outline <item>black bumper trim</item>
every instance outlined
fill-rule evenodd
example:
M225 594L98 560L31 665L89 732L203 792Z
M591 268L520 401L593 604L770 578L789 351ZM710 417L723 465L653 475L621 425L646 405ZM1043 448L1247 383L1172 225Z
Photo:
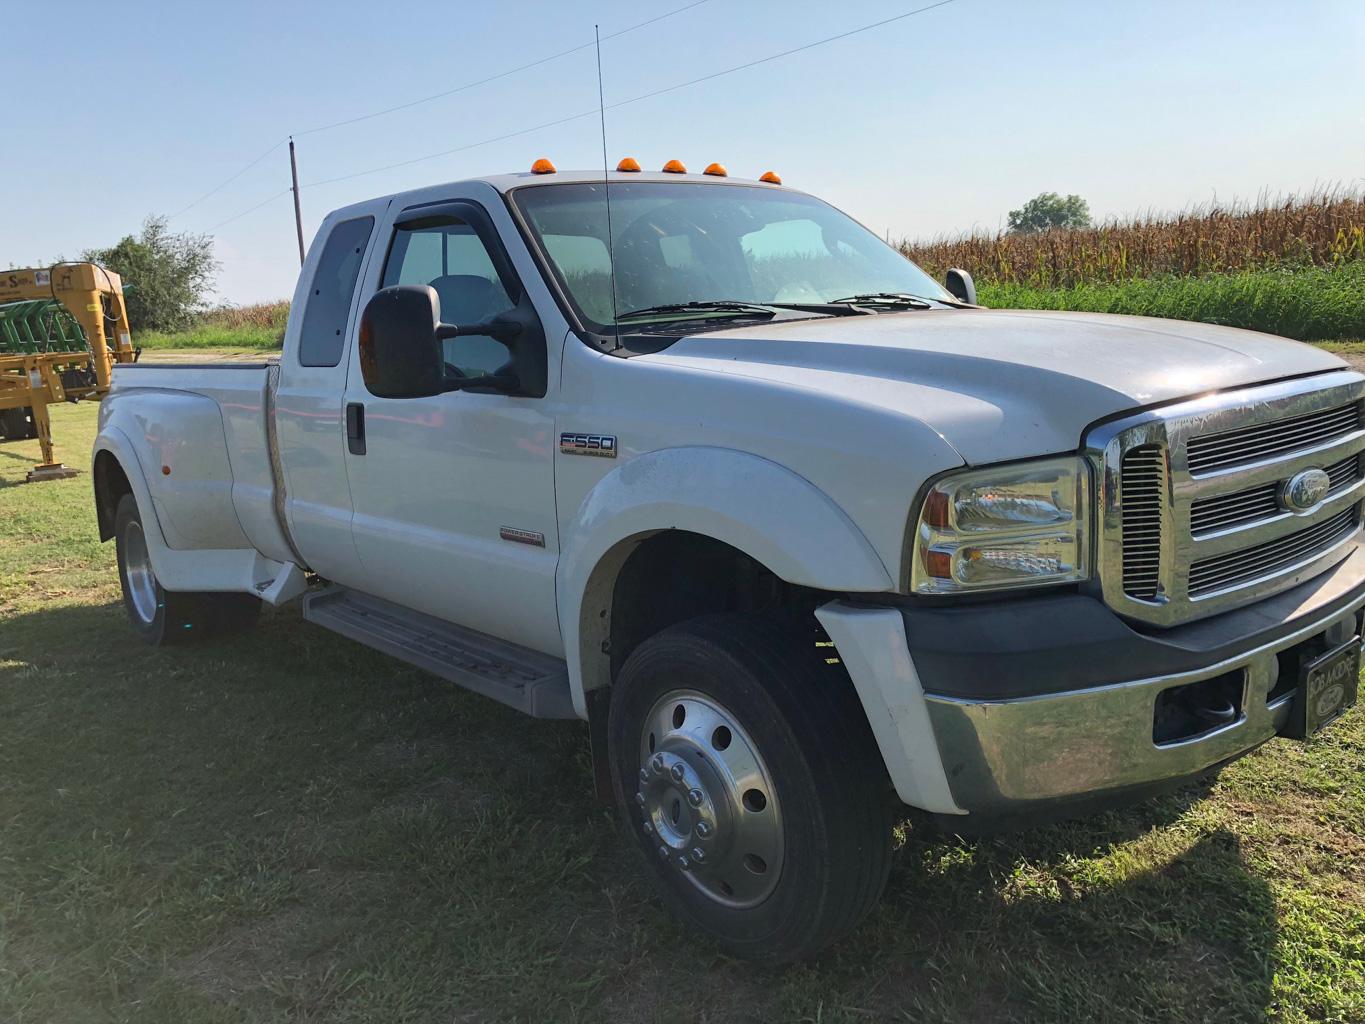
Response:
M926 694L973 700L999 700L1059 693L1198 670L1293 633L1306 618L1330 617L1335 610L1346 611L1365 597L1365 547L1358 542L1347 557L1325 573L1279 595L1212 618L1161 631L1141 631L1092 597L1075 593L1030 598L996 604L930 608L902 608L910 652Z

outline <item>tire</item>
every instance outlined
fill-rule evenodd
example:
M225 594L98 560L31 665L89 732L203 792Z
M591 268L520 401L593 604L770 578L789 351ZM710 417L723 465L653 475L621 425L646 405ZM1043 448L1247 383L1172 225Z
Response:
M31 418L31 409L27 407L19 408L0 410L0 440L6 440L17 441L35 439L37 435L36 421Z
M194 592L168 592L161 586L152 569L138 506L132 494L124 494L116 509L115 536L119 573L125 609L134 632L150 646L187 645L242 631L253 626L259 615L260 601L249 594Z
M735 957L781 964L812 956L853 929L878 901L889 873L894 817L886 772L855 691L841 666L828 666L815 650L816 625L747 615L719 615L696 619L657 633L630 654L613 688L608 723L609 749L617 804L667 906Z

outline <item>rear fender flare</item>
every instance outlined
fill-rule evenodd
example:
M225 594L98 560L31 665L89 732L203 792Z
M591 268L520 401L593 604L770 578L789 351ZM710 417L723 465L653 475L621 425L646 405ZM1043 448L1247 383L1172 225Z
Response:
M255 594L274 604L283 603L301 594L307 585L300 567L276 562L262 555L253 548L176 550L168 545L152 494L131 440L119 426L105 423L95 442L92 453L92 470L102 452L116 460L128 481L139 510L152 566L158 580L166 590L174 592L239 592Z

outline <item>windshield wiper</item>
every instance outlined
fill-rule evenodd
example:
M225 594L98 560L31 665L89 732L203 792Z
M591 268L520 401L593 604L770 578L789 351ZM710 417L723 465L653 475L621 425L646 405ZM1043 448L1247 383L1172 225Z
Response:
M618 320L633 319L659 315L666 315L678 313L703 313L712 312L730 315L763 316L770 318L777 314L771 306L736 300L710 300L656 305L622 313L617 316Z
M860 294L830 301L834 304L841 304L903 306L912 308L927 309L933 308L932 303L920 297L904 293L877 292Z

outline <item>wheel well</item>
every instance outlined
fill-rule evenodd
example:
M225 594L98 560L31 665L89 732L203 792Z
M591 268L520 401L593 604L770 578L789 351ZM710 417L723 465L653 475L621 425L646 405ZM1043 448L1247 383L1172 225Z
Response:
M707 614L720 612L811 611L828 598L822 592L788 583L744 552L713 538L685 531L671 530L649 536L630 552L616 577L612 591L607 647L610 658L610 678L615 679L626 659L640 643L671 625Z
M123 495L132 493L132 488L124 471L116 458L111 452L101 451L96 456L93 473L93 482L100 541L108 541L114 537L114 523L118 505Z

